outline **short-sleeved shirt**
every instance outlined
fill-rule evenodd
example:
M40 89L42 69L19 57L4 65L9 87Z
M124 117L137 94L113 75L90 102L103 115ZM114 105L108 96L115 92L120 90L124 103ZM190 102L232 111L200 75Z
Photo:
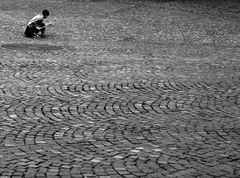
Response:
M45 17L41 14L39 14L37 15L30 20L28 24L29 27L41 27L45 25L43 22L44 18Z

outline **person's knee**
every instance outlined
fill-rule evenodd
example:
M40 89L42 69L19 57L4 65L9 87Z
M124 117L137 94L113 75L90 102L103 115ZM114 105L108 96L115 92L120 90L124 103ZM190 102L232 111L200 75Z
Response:
M45 27L44 27L40 29L41 33L44 33L46 29Z

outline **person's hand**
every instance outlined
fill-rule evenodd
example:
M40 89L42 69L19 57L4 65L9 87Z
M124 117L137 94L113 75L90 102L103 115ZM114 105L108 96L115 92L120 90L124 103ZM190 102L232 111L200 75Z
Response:
M44 27L35 27L39 30L43 28Z
M49 25L53 25L56 21L56 20L55 18L52 22L51 21Z

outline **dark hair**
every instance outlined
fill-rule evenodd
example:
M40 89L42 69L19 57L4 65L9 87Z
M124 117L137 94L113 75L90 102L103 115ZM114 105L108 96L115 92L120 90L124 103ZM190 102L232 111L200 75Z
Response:
M49 11L46 9L45 8L42 12L42 15L47 16L49 16Z

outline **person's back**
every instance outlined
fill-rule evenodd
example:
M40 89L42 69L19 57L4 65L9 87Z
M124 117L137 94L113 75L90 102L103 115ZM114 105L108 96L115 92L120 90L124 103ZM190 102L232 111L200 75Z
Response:
M30 20L28 24L28 26L37 26L35 27L39 26L42 26L44 18L45 17L41 14L39 14L37 15Z

